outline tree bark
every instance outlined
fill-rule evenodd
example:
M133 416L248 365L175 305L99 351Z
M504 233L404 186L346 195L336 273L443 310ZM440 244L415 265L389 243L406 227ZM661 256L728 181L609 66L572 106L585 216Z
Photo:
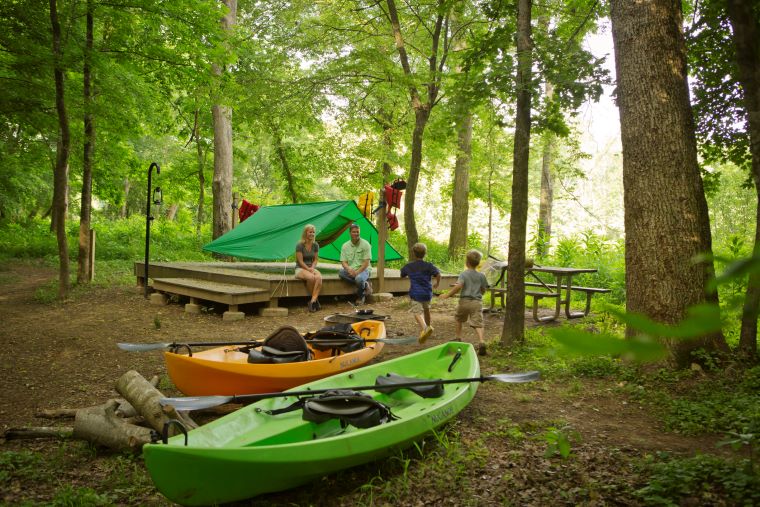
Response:
M178 412L172 407L162 407L158 401L165 396L149 382L133 369L124 374L117 380L116 389L145 419L150 426L157 431L161 432L165 424L171 419L176 419L182 422L188 430L198 427L188 416ZM177 429L172 426L170 431L174 432Z
M538 258L544 258L548 253L551 238L552 222L553 198L553 173L552 168L554 143L555 138L552 132L546 131L543 137L544 143L543 148L541 182L537 244L536 253ZM545 95L549 101L553 95L553 86L548 81L545 85Z
M116 415L115 411L118 403L113 400L103 405L86 408L77 411L75 418L73 430L73 437L115 450L139 453L143 445L151 441L151 430L145 427L133 425Z
M760 28L755 14L752 9L753 2L742 0L727 0L728 13L733 30L734 43L736 47L739 78L743 90L745 107L748 117L750 144L752 176L757 195L756 228L753 255L755 259L760 259ZM749 275L743 308L738 352L750 362L758 361L757 344L758 316L760 312L760 273L756 270Z
M415 124L412 136L411 157L406 189L404 197L404 223L407 239L408 254L409 258L413 258L412 246L419 241L414 212L416 193L422 161L422 155L424 132L431 112L436 102L440 87L440 71L438 67L438 55L441 35L445 18L443 14L444 2L439 0L438 5L439 9L435 24L431 33L431 51L429 57L428 78L425 87L427 94L427 101L423 103L419 92L414 84L409 85L409 91L411 106L415 114ZM407 53L396 6L394 0L386 0L391 27L403 72L408 77L413 76ZM448 45L444 44L441 62L445 61L448 49Z
M277 126L273 126L275 145L276 152L281 164L284 177L286 181L286 190L290 197L292 203L299 203L299 197L295 185L295 177L293 174L288 162L287 155L279 129Z
M528 172L531 122L532 75L531 0L518 0L517 21L517 69L516 80L517 96L513 167L512 195L507 276L507 291L505 299L505 316L501 340L507 346L524 342L524 310L525 292L524 279L528 200Z
M92 109L93 102L91 67L93 44L93 23L94 11L93 0L86 0L86 33L83 72L84 120L84 142L83 165L79 234L79 245L77 283L82 284L90 281L90 239L92 199L92 174L93 170L95 133Z
M452 213L448 254L450 260L461 257L467 248L469 204L469 178L471 159L471 148L473 116L469 108L469 104L463 103L457 117L457 154L455 163L453 191L452 196Z
M195 109L194 128L193 136L196 146L198 169L198 180L199 188L196 219L196 236L200 236L202 225L204 221L205 182L205 174L206 156L200 141L199 109Z
M54 176L53 218L57 240L59 259L59 283L58 296L60 300L67 296L69 289L69 265L68 244L65 225L68 206L68 165L70 149L70 132L65 103L65 90L62 47L61 46L61 29L58 17L56 0L50 0L50 18L52 30L56 110L58 119L58 130Z
M689 306L708 301L717 303L717 293L706 296L707 281L714 275L712 262L694 263L695 255L711 253L711 238L707 206L697 160L696 143L687 82L685 49L680 3L666 0L612 0L611 5L611 20L616 63L623 157L626 252L626 304L628 313L640 313L662 323L674 324L683 319ZM669 349L672 362L682 368L690 363L692 350L702 347L707 350L728 349L721 333L716 333L689 341L664 340Z
M214 174L212 183L213 203L213 240L229 231L232 227L231 210L233 170L232 117L232 107L221 104L215 104L212 108L214 131ZM230 32L236 23L237 0L222 0L229 12L221 19L221 26L226 32ZM213 74L218 77L222 76L223 68L215 63L212 67Z
M129 179L125 177L124 182L124 200L120 210L120 215L119 213L120 218L128 218L128 197L131 187L131 183Z

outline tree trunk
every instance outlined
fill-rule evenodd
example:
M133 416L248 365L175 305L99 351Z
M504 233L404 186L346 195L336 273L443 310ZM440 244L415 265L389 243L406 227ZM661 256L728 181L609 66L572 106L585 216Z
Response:
M542 162L541 184L538 229L538 234L536 248L536 253L538 258L543 258L548 254L551 237L553 198L553 181L552 162L555 137L553 133L546 131L543 136L544 140ZM553 95L553 86L548 81L545 85L545 94L549 101Z
M444 19L444 1L438 0L439 13L431 34L431 53L428 58L429 67L426 85L427 101L422 102L419 92L414 84L409 85L410 102L415 114L415 125L412 136L411 158L406 191L404 197L404 223L407 239L408 254L409 258L413 258L412 246L419 241L414 212L414 206L422 159L422 152L424 132L431 112L436 102L440 87L440 69L438 69L438 57L439 45ZM386 0L391 27L403 72L408 77L412 77L412 71L406 50L397 10L394 0ZM448 49L448 45L444 43L441 61L445 60Z
M295 185L295 178L289 165L281 134L278 127L273 125L272 130L274 135L275 147L276 152L281 164L286 183L286 190L290 197L292 203L298 203L299 199Z
M756 228L753 257L760 260L760 28L752 8L753 2L742 0L728 0L727 4L729 17L732 25L737 55L739 78L743 88L745 108L748 116L752 174L757 195ZM743 308L739 347L739 353L751 362L757 362L757 323L760 312L760 273L756 269L749 277Z
M123 219L128 217L128 197L131 187L131 183L129 179L125 177L124 182L124 199L123 203L121 207L119 216Z
M518 0L517 21L517 73L516 78L517 96L513 167L512 195L507 276L507 291L505 301L505 313L504 324L501 338L504 345L511 346L524 341L524 310L525 292L524 279L528 200L528 171L530 140L531 116L532 43L531 36L531 0Z
M212 185L213 201L213 229L212 238L216 239L230 230L232 226L231 209L233 169L232 120L232 108L226 105L216 104L212 108L214 131L214 172ZM229 10L221 20L221 27L228 33L236 23L237 0L221 0ZM221 76L224 70L217 64L212 65L212 71L215 76Z
M687 82L685 49L680 3L662 0L612 0L611 17L616 64L623 158L626 246L626 304L628 313L641 313L661 323L675 324L684 318L688 307L708 300L717 302L717 294L705 295L707 283L714 273L712 262L693 263L696 255L711 253L711 239L707 206L697 160L696 143ZM666 341L674 364L681 367L689 364L691 351L699 347L711 350L728 348L721 333L689 341Z
M54 175L53 215L58 246L59 262L59 286L58 295L59 299L65 298L69 290L69 265L68 244L65 225L68 203L68 166L70 147L70 132L65 103L64 72L62 60L61 35L61 29L58 17L56 0L50 0L50 17L52 30L55 90L55 101L58 119L58 135L56 151L56 161Z
M86 35L84 56L83 77L84 117L84 142L83 165L79 234L79 245L77 283L82 284L90 281L90 240L92 197L92 174L93 170L95 133L92 110L93 98L91 87L91 64L93 44L93 0L87 0L86 15Z
M461 257L467 248L469 203L469 176L471 160L471 147L473 116L466 101L462 100L461 110L457 117L457 154L455 163L454 180L452 199L452 213L448 254L450 260Z
M411 159L409 171L407 179L407 185L404 197L404 222L407 239L408 258L413 258L412 248L419 240L419 235L416 226L414 211L414 206L421 167L424 131L429 117L429 111L424 104L415 109L415 126L413 131L411 153Z
M205 182L205 169L206 157L200 140L199 109L195 109L195 115L194 125L194 133L193 135L196 146L198 169L198 180L199 188L196 219L196 236L200 236L201 232L201 228L204 221Z

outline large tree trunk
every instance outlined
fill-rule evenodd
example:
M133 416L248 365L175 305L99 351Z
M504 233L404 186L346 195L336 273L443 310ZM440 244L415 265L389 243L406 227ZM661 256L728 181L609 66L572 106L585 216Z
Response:
M83 164L79 237L78 267L77 280L79 284L89 282L91 270L90 263L90 239L92 199L92 177L94 158L95 131L92 111L93 95L91 88L91 63L93 44L93 0L87 0L86 25L86 33L83 74L84 118L84 141Z
M755 259L760 259L760 28L752 8L753 2L742 0L727 0L729 18L732 25L736 49L740 81L742 85L749 126L750 148L752 160L752 175L758 199L756 215L756 229L753 253ZM750 361L757 362L757 323L760 310L760 272L755 271L749 278L743 309L739 347L739 352Z
M221 104L215 104L212 109L214 130L214 172L212 185L213 201L213 236L214 240L229 231L232 227L231 215L232 211L233 152L232 137L232 107ZM229 32L236 23L237 0L222 0L224 4L229 10L221 20L222 29ZM213 74L220 77L224 69L215 63L212 67Z
M440 88L440 70L438 66L438 56L440 40L445 17L444 12L444 1L438 0L439 13L431 34L431 50L428 60L428 77L425 87L427 94L427 102L422 101L417 87L413 84L409 85L410 102L415 114L415 125L412 136L411 158L406 191L404 198L404 224L407 238L408 254L409 258L413 258L412 246L419 241L414 212L414 205L422 160L422 152L424 132L432 110L435 104ZM407 53L396 6L394 0L386 0L391 27L404 74L408 77L413 76ZM445 60L448 49L448 45L444 43L441 63Z
M469 177L471 158L471 147L473 116L466 101L462 100L461 109L457 117L457 154L455 163L453 191L452 196L452 213L448 255L451 260L462 256L467 247L469 203Z
M56 0L50 0L50 17L52 30L55 90L55 101L58 120L58 133L56 163L54 173L54 184L53 215L58 246L59 262L59 284L58 297L61 299L65 298L69 290L69 266L68 245L65 226L68 203L68 166L70 147L70 132L65 103L64 74L62 59L61 36L61 29L58 17Z
M512 195L507 276L507 291L505 301L505 316L501 340L506 346L524 342L524 312L525 290L524 281L528 199L528 175L531 121L532 75L531 0L519 0L517 14L517 73L516 78L517 96L513 167Z
M552 163L555 138L553 132L545 131L543 138L544 143L543 148L541 182L537 243L536 250L537 257L542 258L548 254L549 247L551 239L552 221L553 197L553 178ZM545 85L545 95L549 101L553 95L553 86L548 81Z
M409 171L407 179L407 185L404 197L404 222L407 238L408 258L413 258L412 248L419 240L419 235L416 226L414 211L414 206L421 167L424 131L429 117L429 111L425 104L421 104L415 111L415 125L412 138L411 159Z
M199 109L196 109L194 116L194 131L193 135L196 146L198 169L198 181L199 187L197 208L196 217L196 236L200 236L201 232L201 228L204 221L205 182L205 167L206 159L204 150L200 141Z
M675 324L684 318L688 307L708 300L717 302L717 294L705 297L707 282L713 275L712 262L694 263L695 256L711 252L711 239L706 201L699 171L686 71L686 62L680 3L662 0L612 0L611 5L612 30L615 52L623 157L626 246L626 304L628 313L641 313L661 323ZM721 333L689 341L667 341L675 366L689 365L691 351L700 346L710 350L727 348Z

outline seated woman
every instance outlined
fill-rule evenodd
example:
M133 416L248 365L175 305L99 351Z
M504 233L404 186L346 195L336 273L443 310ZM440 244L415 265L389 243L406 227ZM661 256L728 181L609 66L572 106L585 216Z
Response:
M322 277L320 272L316 268L318 261L319 246L315 239L316 233L314 225L307 224L302 233L301 239L296 246L296 260L295 277L304 280L306 284L307 291L311 293L311 298L307 306L310 312L315 312L321 309L318 298L322 285Z

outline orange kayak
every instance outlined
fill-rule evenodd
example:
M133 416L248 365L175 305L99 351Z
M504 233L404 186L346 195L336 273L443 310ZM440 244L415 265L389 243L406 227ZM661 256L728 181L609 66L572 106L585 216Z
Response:
M192 353L192 355L164 352L168 373L174 384L184 395L193 396L248 394L281 391L295 387L309 382L363 366L377 356L383 348L384 342L367 341L361 349L350 352L339 352L334 356L334 349L320 350L305 340L312 354L312 358L306 361L277 364L252 364L248 362L249 354L234 347L220 347ZM364 339L381 339L386 337L384 322L368 320L351 324L355 332Z

